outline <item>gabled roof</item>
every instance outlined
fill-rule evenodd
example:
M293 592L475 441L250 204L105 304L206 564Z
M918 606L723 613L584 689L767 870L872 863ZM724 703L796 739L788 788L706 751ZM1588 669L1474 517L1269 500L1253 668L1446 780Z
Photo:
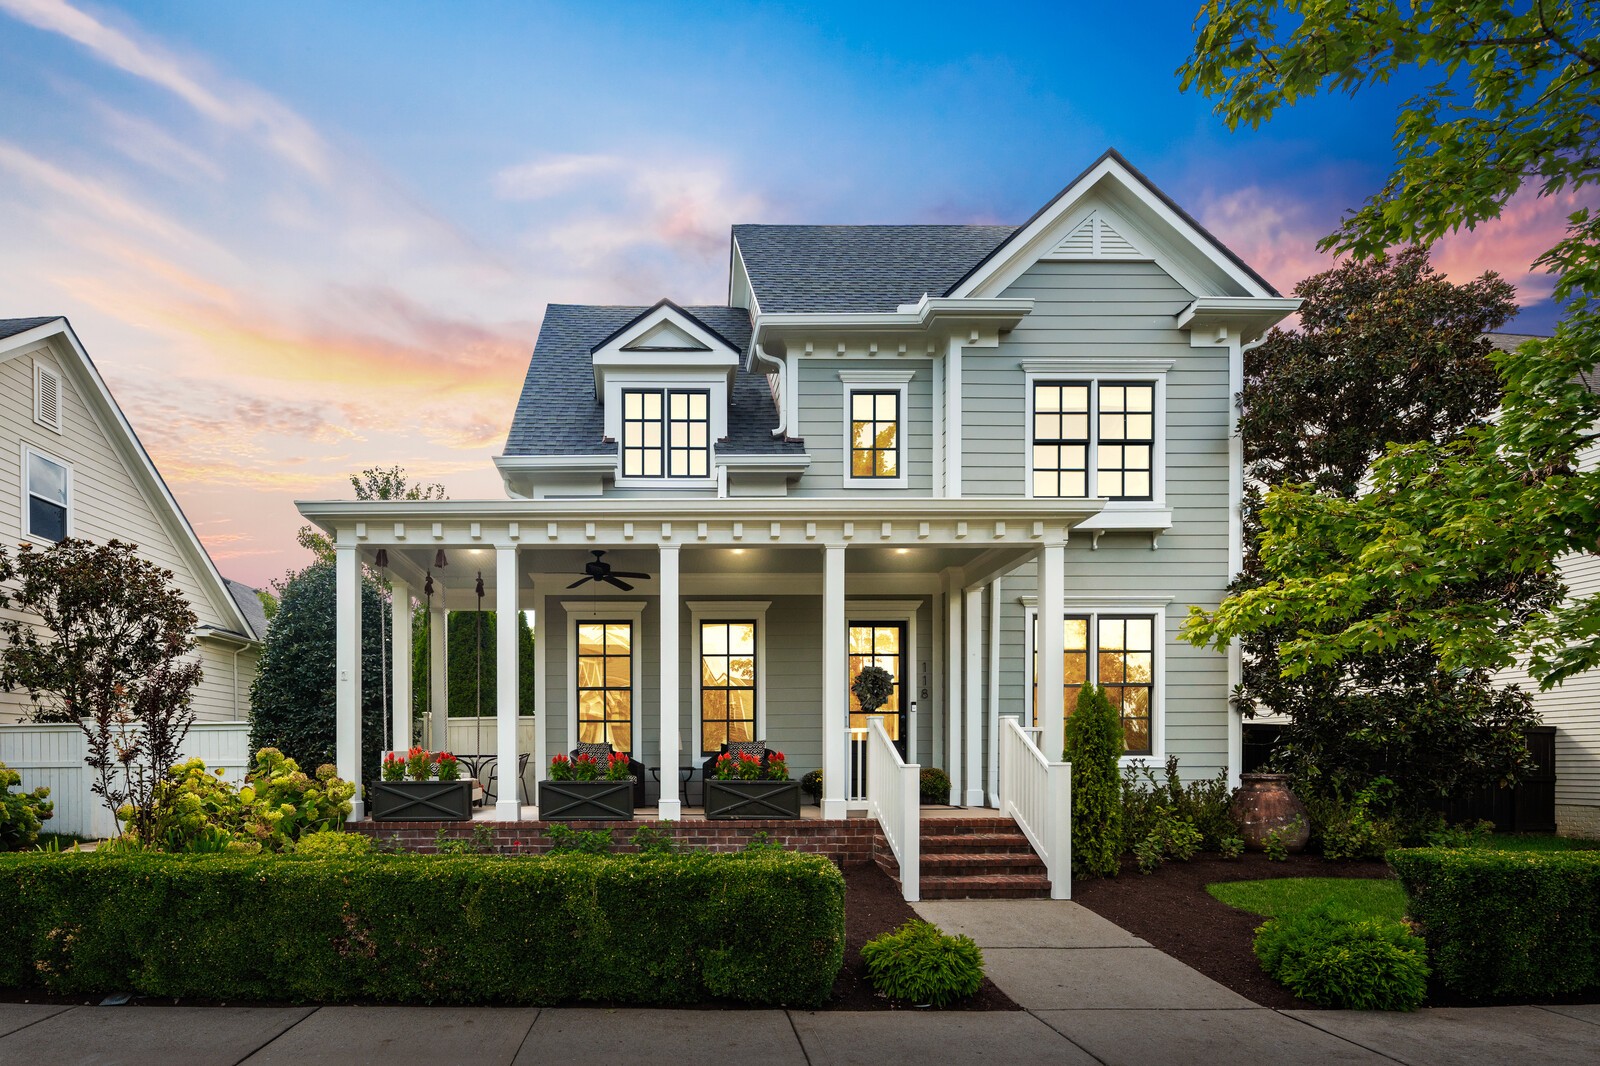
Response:
M258 640L265 640L269 623L264 607L255 589L241 582L224 578L226 588L250 627L252 636Z
M735 225L732 232L763 313L827 311L850 312L892 312L901 304L916 303L923 295L940 296L1010 236L1016 227L988 225L747 225Z
M643 309L636 315L591 346L590 352L595 354L638 324L664 308L672 310L692 321L728 347L737 351L742 351L741 345L725 337L713 326L670 299L663 298L655 304Z
M48 344L51 353L73 377L82 399L102 424L117 455L127 464L129 471L172 536L177 549L189 557L197 581L210 585L212 605L229 624L226 634L249 641L259 640L254 624L209 555L65 317L0 319L0 359L35 349L35 345Z
M503 454L507 456L567 455L616 455L616 445L604 442L604 411L595 394L592 350L658 307L552 304L546 310ZM770 432L778 426L778 416L766 378L746 372L742 367L735 372L728 418L728 439L718 445L719 455L802 453L803 445L773 438ZM743 364L751 333L747 310L724 306L691 306L678 309L724 340L739 353Z

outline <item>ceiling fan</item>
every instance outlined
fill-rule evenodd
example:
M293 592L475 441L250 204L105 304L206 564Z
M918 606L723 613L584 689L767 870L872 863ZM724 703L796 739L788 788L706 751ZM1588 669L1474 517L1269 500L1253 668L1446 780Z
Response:
M650 575L646 573L613 571L610 564L604 561L602 557L607 553L602 550L591 550L595 560L584 564L585 575L566 587L572 590L590 581L608 583L624 591L631 591L634 587L619 578L649 579Z

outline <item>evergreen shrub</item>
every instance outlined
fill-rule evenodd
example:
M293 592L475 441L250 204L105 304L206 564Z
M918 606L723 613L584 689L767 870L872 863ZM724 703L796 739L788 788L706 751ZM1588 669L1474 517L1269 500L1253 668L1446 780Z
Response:
M1116 876L1123 848L1121 779L1118 764L1124 749L1124 733L1120 713L1110 702L1103 687L1083 685L1072 713L1067 720L1064 759L1072 764L1073 865L1076 872L1096 876Z
M860 951L873 986L881 994L895 1000L915 1005L943 1006L976 993L981 985L984 970L981 950L970 937L948 935L930 922L913 920L868 942Z
M1400 920L1345 913L1325 904L1300 913L1271 919L1258 929L1253 948L1265 971L1296 995L1320 1006L1361 1010L1413 1010L1426 1000L1429 971L1424 943Z

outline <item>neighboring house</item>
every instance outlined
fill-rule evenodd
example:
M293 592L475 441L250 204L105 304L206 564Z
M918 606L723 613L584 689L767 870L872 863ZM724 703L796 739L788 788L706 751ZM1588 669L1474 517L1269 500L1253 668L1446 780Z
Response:
M1600 670L1590 670L1571 677L1552 690L1541 691L1523 670L1502 672L1501 679L1519 684L1532 693L1544 725L1555 727L1555 766L1556 774L1555 815L1558 833L1600 838ZM1592 596L1600 592L1600 554L1569 556L1561 562L1561 573L1573 596ZM1508 350L1535 336L1501 333L1488 335L1499 348ZM1600 443L1580 453L1580 466L1590 470L1600 463ZM1584 382L1591 392L1600 392L1600 381L1591 377Z
M248 719L249 693L267 623L254 590L221 577L65 318L0 319L0 538L12 546L26 542L42 548L67 535L99 542L117 539L137 545L141 556L173 573L174 582L199 619L195 634L204 676L195 693L194 708L199 722L234 722ZM26 693L0 692L0 724L24 719L30 706Z
M732 740L761 739L786 753L794 773L823 768L823 817L839 817L861 800L857 764L868 732L847 687L863 663L880 663L898 679L883 728L906 761L948 770L956 805L994 804L1002 714L1036 724L1043 753L1061 756L1065 714L1084 680L1105 684L1122 712L1129 759L1179 757L1185 778L1238 772L1241 730L1227 703L1237 661L1178 639L1189 605L1216 606L1239 565L1242 469L1233 398L1241 387L1242 350L1296 308L1116 153L1107 152L1023 225L735 226L726 306L549 306L498 467L507 500L300 502L300 511L335 539L339 580L339 768L353 777L359 748L359 570L383 549L400 597L424 595L433 611L471 609L480 575L496 611L536 611L536 765L582 741L607 740L672 778ZM515 704L515 628L496 647L501 709ZM395 664L396 738L409 737L409 666ZM519 755L514 714L500 719L495 748L502 765ZM627 587L579 580L601 550ZM410 611L395 611L396 648L410 649ZM665 786L659 816L679 816L677 790ZM519 817L516 798L502 794L499 816Z

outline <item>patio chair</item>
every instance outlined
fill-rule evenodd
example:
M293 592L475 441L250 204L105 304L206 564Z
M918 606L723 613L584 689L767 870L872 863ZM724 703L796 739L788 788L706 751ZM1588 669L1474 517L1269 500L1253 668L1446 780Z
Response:
M635 808L642 808L647 804L645 784L647 769L646 765L627 753L629 758L629 772L633 782L634 802ZM581 754L587 754L596 759L603 766L614 750L609 741L596 744L580 744L569 752L569 758L575 758Z
M487 779L482 781L486 805L497 801L498 758L492 758L486 761ZM518 758L519 770L517 777L519 803L528 803L527 788L523 778L530 759L530 753L521 753Z

